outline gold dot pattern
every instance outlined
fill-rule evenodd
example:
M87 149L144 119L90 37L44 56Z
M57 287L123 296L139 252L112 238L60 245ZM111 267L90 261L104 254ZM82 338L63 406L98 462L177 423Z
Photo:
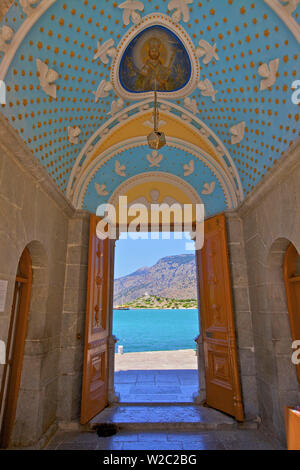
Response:
M299 135L299 108L291 102L291 83L299 77L298 43L287 28L269 7L260 1L214 0L193 1L189 9L190 15L189 22L181 24L195 45L202 39L212 44L216 43L220 61L213 60L206 66L200 58L200 80L209 79L217 92L215 104L209 97L203 97L198 89L190 96L196 99L199 110L198 116L214 131L227 147L238 169L245 193L250 192L259 181L286 151ZM116 47L130 28L123 25L122 10L117 7L120 2L109 0L79 0L72 2L58 0L34 26L25 38L18 50L6 76L7 92L7 105L1 107L3 112L50 174L60 188L65 191L74 164L82 148L96 131L109 117L111 102L118 97L112 92L96 103L94 93L101 80L110 80L111 62L107 65L93 60L98 41L102 43L113 37ZM42 59L51 69L58 71L56 100L48 96L42 90L37 76L36 58ZM258 66L275 58L280 59L276 82L272 88L261 92ZM26 18L19 3L15 2L2 21L16 31ZM167 0L146 0L143 15L154 13L169 14ZM246 123L245 136L241 143L232 146L230 128L241 121ZM77 146L68 141L68 126L80 126L81 132ZM293 17L299 18L297 10ZM184 105L180 99L177 104Z

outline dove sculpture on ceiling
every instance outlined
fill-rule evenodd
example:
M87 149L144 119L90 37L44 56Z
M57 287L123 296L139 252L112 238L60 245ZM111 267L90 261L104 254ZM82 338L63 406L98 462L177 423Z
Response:
M187 96L184 100L184 105L192 114L196 115L198 113L198 109L196 100L188 97Z
M98 102L100 98L104 98L108 96L109 90L110 92L113 88L111 83L104 80L102 80L97 89L96 92L94 90L93 93L95 96L95 100L96 104Z
M193 3L193 0L171 0L168 5L168 9L172 11L173 10L175 9L175 11L172 15L172 20L178 24L182 17L184 22L188 22L190 18L190 14L189 7L188 5Z
M204 183L204 189L202 190L202 194L204 195L208 195L212 194L215 188L215 183L214 181L210 183Z
M155 149L150 156L150 154L147 155L147 159L150 164L150 167L160 167L160 164L163 158L163 155L158 153Z
M77 127L70 127L69 125L68 130L68 141L73 144L78 144L78 139L81 132L80 128L76 126Z
M118 161L116 161L115 168L115 173L120 176L125 177L126 177L126 172L125 174L126 166L124 165L120 165L122 164Z
M260 90L263 91L271 87L275 84L277 77L277 73L279 65L279 58L272 60L268 64L264 63L258 67L258 74L263 78L261 81L260 86Z
M184 171L184 176L189 176L193 174L194 172L194 161L192 160L191 159L189 163L184 165L183 167Z
M97 183L95 183L95 188L97 192L98 195L101 196L105 196L109 194L107 190L106 189L106 185L104 184L100 185Z
M101 45L99 41L97 44L97 51L94 56L92 60L96 60L100 59L102 63L107 65L109 62L109 57L112 58L115 56L116 52L116 48L112 47L114 46L114 40L111 38L105 42Z
M19 0L20 5L26 15L29 16L35 11L35 8L32 6L35 5L40 1L38 0Z
M38 76L41 87L45 93L55 99L56 99L56 93L57 87L54 83L58 78L58 73L54 70L50 69L47 64L43 62L39 59L36 59L37 73L38 71L39 76Z
M232 144L236 144L241 142L242 141L244 137L245 127L245 122L243 121L238 124L231 127L230 129L231 135L232 133L231 142Z
M206 65L211 62L212 59L219 60L219 57L216 51L216 44L212 45L211 45L206 41L202 39L202 40L199 41L199 47L196 48L196 53L197 57L203 57L202 62Z
M283 4L284 8L289 15L293 15L292 14L296 9L298 5L300 2L300 0L280 0L280 3Z
M210 81L207 79L203 80L205 81L199 81L197 86L200 90L202 95L204 96L211 97L213 102L215 102L215 95L219 92L215 90L214 89L214 88Z
M138 24L141 20L141 15L135 10L142 11L144 10L144 5L141 1L133 0L126 0L125 2L121 3L118 7L123 10L123 21L124 25L128 26L131 19L134 24Z
M13 29L12 29L6 25L5 25L0 28L0 51L5 52L8 50L9 46L9 44L8 44L12 39L14 35L14 33Z

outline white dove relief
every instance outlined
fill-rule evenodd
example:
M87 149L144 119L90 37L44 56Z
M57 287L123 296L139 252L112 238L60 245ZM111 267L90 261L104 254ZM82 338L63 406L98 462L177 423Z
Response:
M38 76L41 87L45 93L55 99L56 99L56 93L57 87L54 83L58 78L58 74L55 70L49 69L48 65L40 60L41 59L36 59L36 63L38 74L40 76Z
M125 177L126 177L126 172L125 174L126 166L124 165L120 165L122 164L118 161L116 161L115 168L115 173L120 176Z
M200 90L202 95L204 96L211 97L213 102L215 102L215 96L218 92L215 90L214 90L213 86L209 80L207 79L203 80L205 81L199 81L197 86Z
M232 144L236 144L241 142L242 141L244 137L245 127L245 122L243 121L238 124L231 127L230 129L231 135L232 133L231 142Z
M272 60L268 64L264 63L258 67L258 73L263 79L260 84L260 90L262 91L267 89L271 87L275 84L277 78L277 74L279 63L279 58Z
M106 185L104 184L100 185L97 183L95 183L95 188L97 192L98 195L100 196L104 196L108 195L108 193L106 189Z
M12 39L14 35L14 33L13 29L12 29L6 25L5 25L0 28L0 51L5 52L9 49L9 44L8 44Z
M202 39L202 40L199 41L199 46L196 50L196 53L197 57L203 57L203 63L206 65L211 62L212 59L219 60L219 57L216 51L216 44L212 45L211 45L206 41Z
M189 163L184 165L183 167L184 171L184 176L189 176L193 174L194 172L194 161L192 160L191 159Z
M75 128L69 126L68 129L68 141L73 144L78 144L78 139L81 132L80 128L76 126Z
M142 11L143 11L144 7L144 5L141 1L133 0L126 0L126 1L122 3L117 7L124 10L123 13L123 21L124 25L128 26L131 19L134 24L138 24L141 20L141 15L135 10Z
M215 182L210 182L212 183L204 183L204 189L202 190L202 194L204 195L208 195L212 194L215 188Z
M150 167L160 167L160 164L163 158L163 155L158 153L155 149L150 156L150 154L147 155L147 159L150 164Z
M115 41L111 38L105 42L101 45L99 41L97 44L97 51L93 58L93 60L95 60L100 59L102 63L107 65L109 62L109 57L112 58L116 55L116 50L113 46Z

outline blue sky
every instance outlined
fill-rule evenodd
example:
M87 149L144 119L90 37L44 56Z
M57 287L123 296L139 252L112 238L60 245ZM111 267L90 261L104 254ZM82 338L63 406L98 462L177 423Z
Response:
M139 239L133 240L129 238L127 240L123 239L124 235L122 234L120 238L116 243L115 270L115 279L131 273L144 266L152 266L161 258L172 255L184 254L194 254L194 250L186 250L186 244L189 243L189 238L186 238L184 234L176 234L182 236L181 240L174 239L174 234L167 233L163 234L152 233L152 236L156 236L160 239L151 239L151 234L146 234L145 232L144 236L148 236L148 239L144 240ZM168 239L162 239L162 235L170 237ZM129 234L133 236L138 234Z

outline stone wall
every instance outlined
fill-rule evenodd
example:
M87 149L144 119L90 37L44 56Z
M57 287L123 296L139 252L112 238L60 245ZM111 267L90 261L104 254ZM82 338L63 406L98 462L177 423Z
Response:
M59 369L61 374L59 387L58 404L58 418L62 426L73 421L79 421L80 416L81 394L85 329L86 294L87 290L88 264L89 232L89 214L84 212L79 212L69 222L67 254L66 274L64 294L64 303L62 319L61 338L61 352Z
M6 341L10 320L12 300L19 258L26 246L30 251L33 268L33 282L24 359L19 398L12 442L13 446L27 446L35 444L56 426L59 371L60 337L62 325L62 317L69 218L72 211L68 204L55 188L53 183L21 140L6 122L1 117L0 130L0 279L8 280L8 290L5 309L0 315L0 339ZM0 381L4 367L0 366Z
M300 402L300 391L296 376L296 368L291 361L292 351L291 347L292 343L283 276L283 264L285 252L291 241L300 253L300 147L298 142L294 147L246 200L240 209L239 214L243 221L243 225L253 327L259 408L262 424L268 431L285 443L285 433L283 413L285 405L294 405Z
M234 310L236 331L238 355L245 419L250 420L256 418L258 414L256 375L252 319L252 314L250 306L250 300L247 269L244 240L243 235L243 224L236 212L227 212L227 232L232 288Z

